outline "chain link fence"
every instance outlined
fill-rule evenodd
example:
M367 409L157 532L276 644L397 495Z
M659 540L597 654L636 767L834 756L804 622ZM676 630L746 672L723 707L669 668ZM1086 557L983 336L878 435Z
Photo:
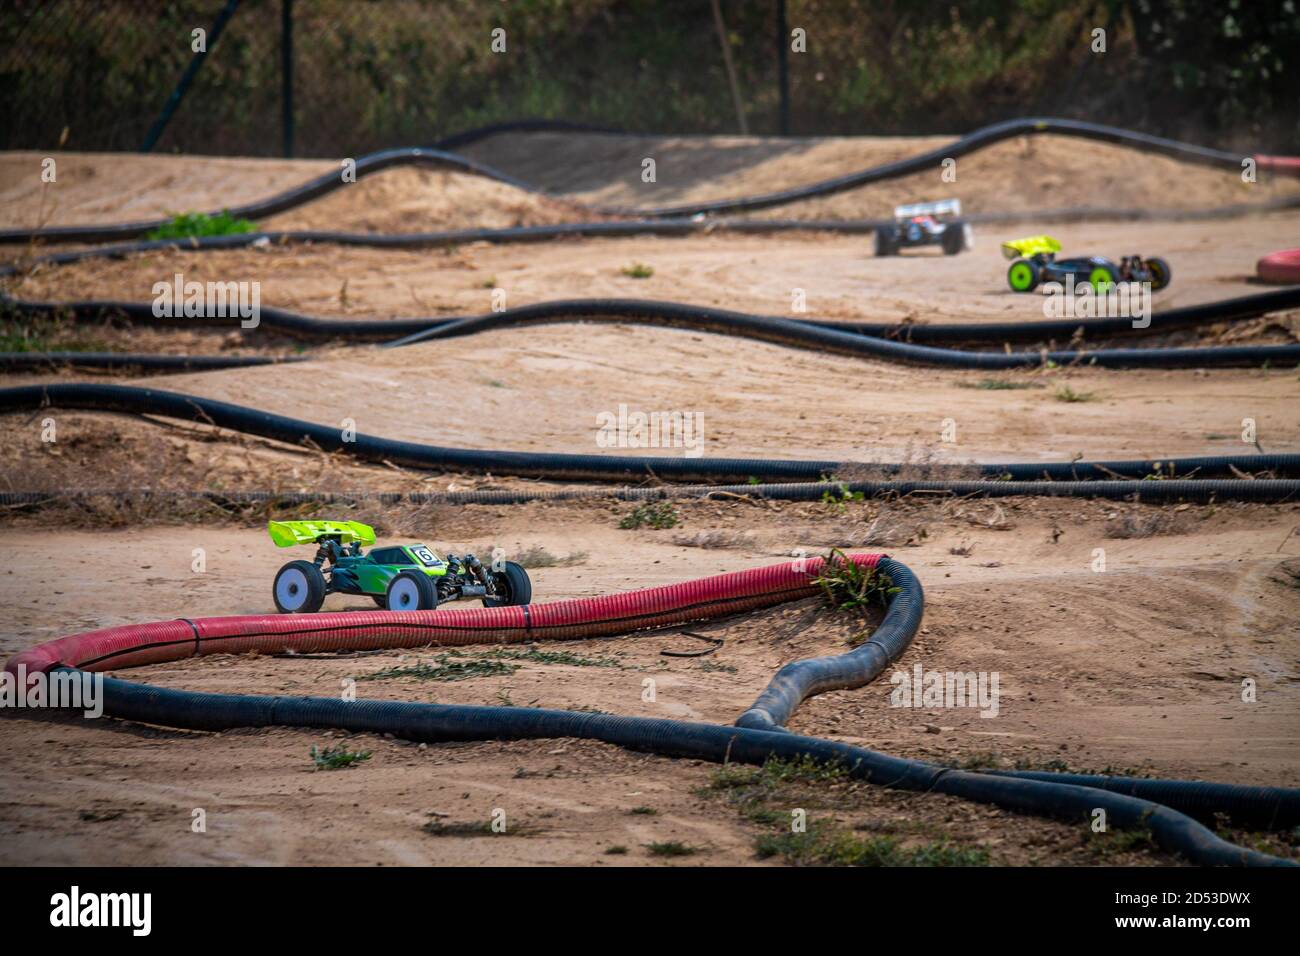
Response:
M1184 138L1283 149L1300 134L1294 69L1300 68L1300 22L1288 0L1225 5L1215 0L948 0L718 0L746 126L755 134L782 133L780 45L787 44L790 133L799 134L952 133L1015 115L1048 114L1103 120ZM734 133L741 128L710 0L299 0L291 4L293 153L302 156L354 155L389 146L421 144L472 126L527 117L555 118L640 131ZM230 0L0 0L0 149L140 150L191 61L194 30L210 31ZM286 153L282 106L282 0L241 0L209 50L154 148L163 151L272 156ZM1107 31L1105 53L1095 51L1095 29Z

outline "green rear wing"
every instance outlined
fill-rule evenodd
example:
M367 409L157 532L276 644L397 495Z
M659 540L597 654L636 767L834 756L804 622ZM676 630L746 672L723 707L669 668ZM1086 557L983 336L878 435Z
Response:
M267 529L275 545L282 548L297 545L318 543L321 539L334 538L344 545L356 542L366 546L373 545L376 539L375 532L370 526L354 521L298 520L294 521L270 521Z
M1061 249L1060 243L1049 236L1040 235L1002 243L1002 251L1005 258L1013 259L1047 253L1058 253Z

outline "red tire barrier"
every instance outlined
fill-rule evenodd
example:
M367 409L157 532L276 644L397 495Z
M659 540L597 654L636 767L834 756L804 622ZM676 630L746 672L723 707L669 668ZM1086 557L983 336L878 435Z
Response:
M1257 169L1267 170L1284 175L1300 178L1300 157L1286 156L1255 155Z
M1286 284L1300 283L1300 248L1275 252L1261 258L1257 264L1257 273L1260 280L1271 283Z
M4 668L13 674L35 675L61 664L92 672L155 664L215 653L303 653L571 639L615 635L726 616L814 595L823 558L807 559L624 593L522 606L405 612L371 611L300 615L277 614L189 619L119 626L60 638L28 649L11 657ZM847 557L861 567L875 567L884 555L853 554Z

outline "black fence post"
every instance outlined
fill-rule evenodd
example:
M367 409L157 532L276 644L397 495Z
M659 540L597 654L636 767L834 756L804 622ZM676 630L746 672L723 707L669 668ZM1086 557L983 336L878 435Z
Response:
M284 157L289 158L293 157L294 145L293 78L293 59L292 0L281 0L281 56L282 78L282 128Z
M776 0L777 11L778 69L780 125L780 134L787 137L790 133L790 114L789 91L788 57L790 40L786 12L786 0Z
M176 87L167 100L162 111L148 132L140 151L150 153L167 126L194 79L209 50L215 46L219 37L238 6L239 0L228 0L227 4L218 15L207 35L203 51L195 52Z

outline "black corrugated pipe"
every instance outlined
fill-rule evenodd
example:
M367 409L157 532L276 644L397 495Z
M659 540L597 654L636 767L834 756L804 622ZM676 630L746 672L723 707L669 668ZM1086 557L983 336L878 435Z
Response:
M415 249L448 248L476 242L499 244L535 243L568 238L604 238L649 235L671 238L705 234L725 233L769 235L796 232L825 232L853 235L871 234L893 221L876 219L762 219L700 216L694 217L633 218L508 227L473 227L465 229L394 233L360 233L331 230L276 230L176 239L120 241L134 235L146 235L148 224L108 225L48 227L36 234L29 230L0 230L0 244L54 242L113 243L100 248L36 257L30 263L63 263L102 257L115 257L162 248L182 248L188 251L214 251L268 243L279 245L324 243L384 249ZM1082 206L967 213L962 220L974 224L1111 221L1185 221L1216 220L1300 208L1300 196L1284 196L1263 201L1194 208L1143 208L1123 206Z
M1275 503L1300 501L1300 481L1292 479L1096 480L1057 480L1047 479L1022 481L984 480L875 481L718 484L676 484L641 486L415 492L322 491L308 492L166 490L160 489L0 492L0 505L37 508L56 503L108 497L125 502L160 500L208 501L224 507L253 504L288 505L375 502L387 504L510 505L541 501L621 500L638 502L683 499L746 499L814 502L841 499L846 495L861 495L866 498L893 498L921 495L928 497L1063 497L1129 501L1147 504L1228 502Z
M419 468L547 478L602 480L637 478L747 481L752 478L815 482L852 468L878 469L886 475L913 468L905 465L820 460L740 459L565 454L461 449L381 438L358 433L345 440L342 430L257 409L184 393L122 385L58 383L0 389L0 412L31 411L50 407L160 415L298 445L308 441L321 451L342 452L357 459ZM1087 481L1088 488L1117 485L1124 496L1168 495L1172 486L1199 488L1204 496L1231 494L1239 488L1253 500L1270 500L1276 492L1292 497L1299 482L1277 481L1212 480L1212 475L1231 475L1239 471L1271 471L1283 475L1300 474L1300 455L1247 455L1139 461L959 464L928 466L934 474L959 474L974 468L990 481L955 481L903 480L892 483L901 493L949 488L987 488L990 494L1015 494L1017 483L1047 478L1054 487L1044 490L1046 494L1095 493L1068 488L1070 482L1092 478L1165 479L1129 481ZM875 488L877 481L846 481L831 488ZM1195 481L1172 482L1178 475L1198 477Z
M1119 144L1197 164L1239 171L1244 155L1193 145L1101 124L1058 118L1019 118L983 127L942 147L906 159L810 184L760 195L657 208L587 207L597 214L653 219L686 217L727 212L753 211L831 194L936 168L943 159L955 158L1017 136L1051 133ZM358 178L389 168L414 165L484 176L531 193L546 194L543 189L476 161L441 149L415 148L385 150L358 158L356 168ZM104 241L142 236L166 223L163 219L113 225L52 227L47 229L0 231L0 242L26 242L39 239L58 240ZM300 206L346 185L335 171L265 199L227 210L235 218L260 219ZM1262 168L1271 168L1271 157L1256 156ZM472 141L462 135L460 143Z
M921 344L1001 346L1008 342L1047 342L1059 338L1089 338L1172 333L1212 323L1247 321L1261 316L1300 307L1300 285L1154 312L1149 328L1137 328L1129 317L999 322L939 323L882 323L804 319L729 311L684 303L643 299L567 299L536 303L496 312L469 316L348 320L317 317L269 306L260 307L259 326L299 338L401 344L518 325L571 321L633 321L643 324L740 334L740 328L725 324L726 317L741 315L760 321L773 320L804 327ZM0 292L0 306L27 314L50 315L78 321L101 321L120 317L153 325L213 327L235 326L238 318L156 317L153 303L104 300L39 301L15 299Z
M296 336L378 341L396 347L521 325L573 321L602 321L682 328L855 357L939 367L993 371L1038 368L1049 363L1117 368L1174 368L1284 366L1300 363L1300 344L1228 346L1196 348L1086 348L975 352L920 343L927 341L999 344L1031 335L1048 337L1092 330L1101 335L1124 331L1173 331L1212 321L1238 321L1300 305L1300 285L1266 293L1175 309L1153 315L1149 329L1134 329L1130 319L1111 319L929 326L807 321L664 301L629 299L585 299L552 301L477 316L436 319L345 320L320 319L270 307L260 308L259 326ZM25 302L0 296L0 304L22 311L88 319L117 313L141 321L204 327L230 325L235 318L155 318L152 303L86 302Z
M1098 808L1106 811L1111 826L1149 829L1159 846L1204 866L1294 866L1288 861L1230 844L1193 819L1164 805L1113 791L1051 781L956 770L890 756L846 744L788 733L659 719L530 708L494 707L300 697L202 693L144 685L109 677L103 679L104 715L161 726L210 731L281 726L389 734L411 741L429 742L570 738L596 740L639 751L725 763L762 764L770 759L807 759L844 766L851 777L895 789L946 794L1015 811L1086 823ZM1300 792L1283 791L1293 802Z
M666 756L684 756L713 761L761 764L770 759L807 759L843 766L852 777L900 790L944 793L1021 812L1090 823L1098 808L1106 812L1110 826L1148 828L1159 845L1202 865L1288 866L1291 862L1227 843L1183 812L1136 794L1139 788L1157 793L1189 812L1207 815L1218 812L1275 827L1288 825L1300 815L1300 790L1210 784L1187 781L1137 781L1115 778L1014 773L973 773L885 755L864 748L785 732L781 726L803 699L829 690L861 687L904 651L920 627L925 599L918 578L902 563L883 556L872 563L853 562L883 575L882 584L896 590L870 643L838 658L820 658L786 665L742 719L733 727L666 720L526 708L465 706L303 697L200 693L138 684L103 676L103 715L156 725L208 731L271 726L338 729L383 734L424 742L565 738L591 739ZM73 668L55 666L54 671L82 674ZM335 642L329 645L342 652L349 645ZM372 635L357 640L372 647Z
M845 654L800 660L783 666L756 701L737 721L737 726L769 731L781 731L799 705L807 698L834 689L851 689L868 684L907 649L919 627L924 611L924 594L919 579L905 564L885 557L875 567L889 585L899 589L890 601L884 620L872 631L871 638Z

